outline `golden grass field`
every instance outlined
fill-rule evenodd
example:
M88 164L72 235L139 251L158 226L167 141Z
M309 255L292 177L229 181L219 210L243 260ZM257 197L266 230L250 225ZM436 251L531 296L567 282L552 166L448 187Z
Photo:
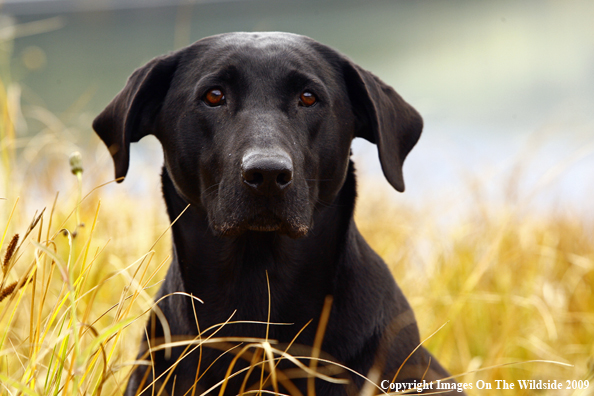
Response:
M70 173L67 154L75 147L67 139L77 133L91 134L89 119L65 121L38 108L30 110L40 126L35 136L17 140L15 132L15 103L7 86L0 86L1 131L0 254L2 268L0 294L0 395L120 395L136 353L146 316L169 261L171 242L159 188L143 197L127 195L124 189L101 185L110 181L111 168L97 171L95 152L106 151L102 146L86 148L83 155L85 171L77 177ZM594 222L578 212L533 212L519 201L497 206L475 200L456 222L440 222L439 209L428 204L423 207L407 207L381 195L368 193L372 187L361 180L356 222L369 243L384 258L413 307L424 339L439 329L425 344L460 382L473 384L470 395L593 395L594 383L587 389L566 390L567 385L579 387L585 380L594 381ZM546 391L519 390L517 380L561 380L564 390ZM513 390L476 390L477 380L497 386L497 379L516 384ZM82 125L79 130L70 125L77 122Z

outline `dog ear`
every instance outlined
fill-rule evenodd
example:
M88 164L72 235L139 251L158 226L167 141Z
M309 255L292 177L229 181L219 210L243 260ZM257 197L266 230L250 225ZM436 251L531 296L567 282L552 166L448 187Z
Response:
M178 60L177 53L155 58L133 72L125 86L98 116L93 120L93 128L108 148L114 162L116 179L121 182L127 173L129 165L129 150L131 142L137 142L144 136L154 133L156 116L166 95L177 66Z
M423 120L417 111L407 103L390 87L373 74L346 60L343 64L343 74L353 110L358 121L356 136L361 137L377 145L382 169L386 178L396 190L403 192L405 187L402 170L404 159L419 139L423 126Z

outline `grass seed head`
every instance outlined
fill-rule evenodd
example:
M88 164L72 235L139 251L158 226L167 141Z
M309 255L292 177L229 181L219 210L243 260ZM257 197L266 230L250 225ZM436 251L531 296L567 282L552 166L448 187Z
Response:
M82 156L80 152L76 151L70 155L69 160L71 171L74 175L82 174L83 170L82 161Z
M5 276L9 268L9 264L10 260L14 254L15 251L18 243L19 238L19 234L17 232L12 238L6 250L2 266L3 275Z
M0 291L0 302L2 302L2 301L13 293L18 283L16 280L15 282L14 282L2 289L2 291Z

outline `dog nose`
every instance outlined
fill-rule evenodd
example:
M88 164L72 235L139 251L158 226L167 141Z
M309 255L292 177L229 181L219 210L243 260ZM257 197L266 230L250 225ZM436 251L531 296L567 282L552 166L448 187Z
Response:
M282 193L292 184L293 176L293 165L289 156L284 153L267 153L251 152L244 156L242 163L242 177L244 183L256 192L266 195L278 195Z

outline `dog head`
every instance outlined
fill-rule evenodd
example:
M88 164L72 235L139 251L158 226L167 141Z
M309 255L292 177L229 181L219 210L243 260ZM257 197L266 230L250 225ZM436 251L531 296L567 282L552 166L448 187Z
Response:
M129 167L129 145L148 134L154 134L163 145L165 165L179 195L189 203L205 210L212 229L220 235L237 235L247 231L275 231L294 237L304 236L312 226L313 213L318 206L331 204L346 178L352 138L361 137L377 145L384 174L395 189L403 191L402 163L418 139L422 129L422 118L393 89L334 50L307 37L284 33L231 33L206 38L178 51L154 59L133 73L124 88L94 121L93 128L108 147L114 161L116 178L124 178Z

